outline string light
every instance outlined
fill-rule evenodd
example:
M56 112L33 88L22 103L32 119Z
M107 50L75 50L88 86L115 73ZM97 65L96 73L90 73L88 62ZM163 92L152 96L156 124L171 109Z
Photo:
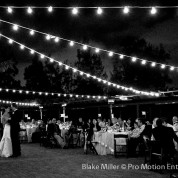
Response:
M17 102L4 100L0 100L0 103L9 104L16 103L17 105L28 106L36 107L40 105L36 103L29 103Z
M31 7L28 7L27 12L28 14L32 14L33 11Z
M8 7L7 10L9 14L10 12L10 15L13 11L11 7Z
M52 12L53 11L53 7L51 6L48 7L48 12Z
M17 29L19 28L17 24L14 24L13 26L13 30L15 31L19 30Z
M57 43L59 42L59 38L57 36L55 39L56 44Z
M74 42L72 41L71 40L69 44L71 45L69 46L74 46Z
M156 65L155 61L154 63L153 61L151 64L152 67L155 67Z
M124 14L128 14L129 12L130 11L128 6L125 6L123 10Z
M36 52L32 49L31 51L30 49L30 53L33 54Z
M51 39L50 35L47 35L46 38L46 40L50 40Z
M35 32L33 31L35 30L31 30L30 32L30 36L31 34L33 36Z
M109 81L104 80L100 78L94 78L94 76L93 76L88 73L86 73L82 71L78 70L79 74L81 75L85 74L87 77L91 77L99 82L101 82L101 81L105 84L107 85L109 82ZM133 92L136 93L134 92L138 91L141 93L139 94L151 96L150 93L150 92L140 91L135 89L131 89L127 87L123 86L120 86L118 84L116 88L118 88L118 86L121 87L123 87L121 88L127 91L128 89ZM64 64L63 63L56 60L54 60L55 62L59 64L61 63L61 65L65 66L66 69L72 69L72 71L76 68L74 68L68 65ZM42 58L46 57L45 58L50 60L51 58L39 52L34 50L34 52L39 55L40 55L41 59ZM2 34L0 35L8 40L12 40L10 38ZM155 96L160 93L155 92L151 92L155 94L153 95ZM16 44L21 45L22 45L22 44L16 41L14 41ZM26 46L25 47L26 49L31 50L32 50L32 49ZM113 86L113 83L110 82L111 86ZM142 64L144 60L146 62L144 59L142 62Z
M121 60L122 59L124 58L124 55L121 55L119 56Z
M84 45L83 48L83 50L87 50L88 46L87 48L87 45Z
M176 68L173 67L171 67L170 70L172 71Z
M23 49L26 47L24 45L20 45L20 49L24 50Z
M144 65L146 64L146 60L142 60L141 64Z
M13 40L11 39L9 39L9 44L12 44L13 42Z
M154 7L152 7L150 13L153 15L157 13L157 9Z
M103 10L99 7L98 6L97 13L99 15L101 15L103 12Z
M133 57L132 60L132 62L136 62L137 58L135 57Z
M90 45L86 45L82 43L75 41L71 41L71 40L60 37L55 36L53 35L47 34L43 32L38 31L30 28L18 25L18 29L19 27L27 30L31 32L30 33L31 35L35 33L35 32L39 33L43 35L45 35L46 39L49 40L52 38L54 38L57 42L58 40L58 38L64 41L70 42L69 43L69 45L72 46L75 44L81 45L84 49L88 48L89 47L95 50L96 53L101 52L99 51L107 52L109 56L115 55L114 54L119 56L120 59L123 59L124 57L131 58L132 61L133 56L131 56L127 55L114 52L109 51L104 49L100 49ZM171 67L176 68L178 68L178 67L163 64L154 62L152 61L145 60L143 61L147 61L142 63L143 59L137 57L136 56L137 60L137 61L141 61L141 62L143 65L143 67L146 63L150 63L150 66L153 67L157 66L159 65L161 69L161 65L166 65L164 66L168 68L172 71L174 70L171 70ZM16 24L0 19L0 21L11 25L16 25Z
M113 52L111 52L113 51L109 52L109 56L112 57L113 56Z
M95 50L96 53L99 53L100 51L99 47L98 49L97 47Z
M73 8L72 10L72 14L77 15L78 13L78 8Z
M161 66L162 69L165 69L166 66L163 64Z

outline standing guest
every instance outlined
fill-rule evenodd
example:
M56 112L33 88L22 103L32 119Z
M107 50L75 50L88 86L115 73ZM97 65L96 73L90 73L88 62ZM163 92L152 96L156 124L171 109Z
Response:
M175 153L175 146L173 140L177 142L178 144L178 138L175 133L171 127L168 127L164 125L165 119L163 118L161 118L156 121L157 127L153 129L153 135L155 139L155 140L159 142L161 147L162 147L163 153L163 154L165 157L166 160L167 158L167 156L173 157Z
M48 125L52 123L52 119L48 119L46 126L46 132L48 129Z
M176 116L174 116L172 120L173 122L173 130L176 132L178 132L178 117Z
M11 137L12 143L13 153L13 157L16 157L21 155L20 139L19 138L20 127L19 123L21 119L21 116L16 104L17 103L12 103L11 107L12 111L10 126L11 124Z

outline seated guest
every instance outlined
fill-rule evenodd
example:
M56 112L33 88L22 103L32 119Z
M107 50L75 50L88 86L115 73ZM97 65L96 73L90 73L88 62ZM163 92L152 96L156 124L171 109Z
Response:
M151 125L150 121L146 121L145 128L141 134L140 136L142 136L148 138L150 141L152 134L152 123Z
M177 116L174 116L172 120L173 122L173 130L176 132L178 132L178 120Z
M112 128L115 129L119 129L120 128L120 124L119 126L118 121L116 117L113 117L112 120Z
M106 127L105 126L105 123L103 122L101 118L99 118L97 119L98 125L102 128Z
M132 138L131 136L128 142L128 149L130 156L134 156L136 153L136 149L139 143L142 142L143 142L142 132L144 131L145 127L144 121L142 119L138 119L137 125L138 123L139 130L135 131L134 135L132 135Z
M31 124L32 127L37 127L38 125L36 121L34 120L36 119L32 119Z
M163 118L159 118L156 122L157 127L153 129L153 135L155 139L155 140L159 142L161 147L162 147L163 155L167 157L168 156L173 157L175 153L175 146L173 140L177 142L178 144L178 138L175 133L171 127L168 127L164 125L165 119Z
M79 118L77 125L77 128L80 129L84 129L84 123L82 118Z
M107 124L108 122L108 126L112 126L112 124L111 119L108 119Z
M118 118L118 122L120 129L124 129L124 120L123 122L122 118Z
M125 127L127 131L133 130L131 129L133 128L131 119L130 118L124 123L125 125Z
M138 126L138 123L136 122L134 122L134 129L133 130L129 132L129 137L134 137L132 138L136 137L137 134L138 136L138 133L140 130Z
M64 148L65 145L64 138L61 137L61 132L58 125L56 124L56 120L54 117L52 120L52 123L48 124L48 131L47 131L49 136L50 136L54 137L57 142L57 144L63 148Z

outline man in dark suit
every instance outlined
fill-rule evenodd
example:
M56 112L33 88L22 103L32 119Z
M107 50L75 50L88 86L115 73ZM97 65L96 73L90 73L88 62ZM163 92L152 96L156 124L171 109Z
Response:
M175 146L173 140L175 140L178 144L178 138L177 136L171 127L164 126L163 123L163 118L159 118L156 122L157 127L152 130L153 136L155 140L159 142L162 149L164 155L166 156L173 157L176 151L175 150Z
M11 127L11 135L12 145L13 153L13 157L16 157L21 155L21 151L20 142L19 136L20 128L19 122L21 121L21 116L19 110L18 111L16 103L12 103L11 107L12 111L11 119L10 123Z

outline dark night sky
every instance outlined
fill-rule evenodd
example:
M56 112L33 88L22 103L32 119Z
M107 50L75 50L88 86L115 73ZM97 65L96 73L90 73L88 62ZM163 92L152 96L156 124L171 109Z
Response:
M145 38L146 40L155 45L162 43L165 47L165 48L171 52L171 64L178 64L178 15L178 10L168 9L170 10L164 9L160 10L156 16L152 17L146 9L132 9L129 15L124 15L121 10L105 10L102 16L98 17L93 9L87 10L81 10L77 17L72 16L70 10L56 10L51 14L47 13L47 10L41 9L35 10L33 15L29 15L22 9L15 10L12 16L6 13L5 9L0 9L0 18L8 21L32 28L58 36L82 42L83 39L90 39L90 45L96 46L117 52L123 52L119 50L119 44L123 38L129 35L134 35ZM46 54L51 54L58 59L69 59L70 62L74 62L76 55L77 46L72 49L67 47L66 42L62 42L57 45L51 42L47 42L42 35L38 35L32 38L29 36L27 31L21 29L17 32L13 32L10 25L0 23L0 30L3 34L14 38L14 39ZM121 1L117 0L110 2L110 0L97 1L93 0L67 0L57 0L49 1L45 0L11 1L4 1L0 0L0 5L4 5L11 6L9 5L44 6L105 6L136 5L144 6L147 5L151 6L154 5L178 5L174 0L169 1L155 0L150 1L144 0L141 1L137 0L127 1L129 0ZM25 54L20 54L17 49L17 54L19 63L20 71L18 78L22 78L23 68L31 62L31 59L27 52L22 52ZM102 59L107 71L112 70L111 59L104 55ZM7 43L5 39L3 43Z

